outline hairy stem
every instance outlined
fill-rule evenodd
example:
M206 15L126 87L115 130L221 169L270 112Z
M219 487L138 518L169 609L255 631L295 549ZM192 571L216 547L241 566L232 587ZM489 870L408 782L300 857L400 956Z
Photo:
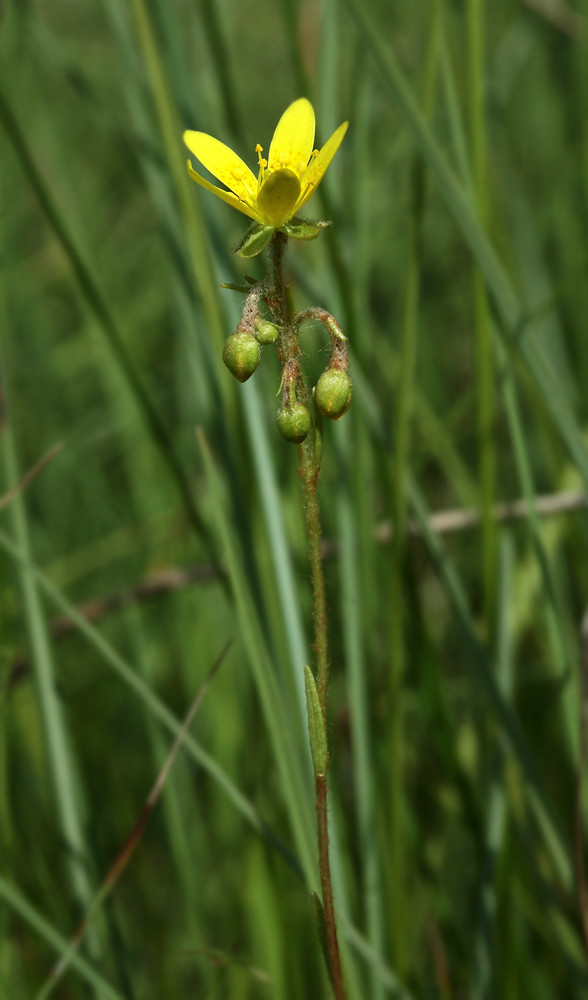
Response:
M325 724L326 726L326 708L328 685L328 651L326 599L321 549L321 527L320 508L317 489L318 483L318 472L315 468L313 443L310 436L299 448L299 472L301 479L313 598L314 648L316 659L317 690Z
M319 469L316 437L312 432L298 448L299 465L313 595L313 620L317 691L326 732L326 719L328 684L328 651L326 598L321 549L321 516L317 490ZM271 275L264 299L280 332L275 346L282 369L296 372L296 398L310 406L309 394L299 369L297 359L298 350L297 327L291 311L283 274L283 259L287 238L276 231L270 243ZM329 853L327 777L327 765L323 773L315 775L315 801L317 824L319 866L326 936L332 981L336 1000L346 1000L346 995L337 936Z
M327 788L327 774L315 776L315 797L317 817L319 860L325 926L333 988L336 1000L345 1000L346 994L339 951L333 899L329 854Z

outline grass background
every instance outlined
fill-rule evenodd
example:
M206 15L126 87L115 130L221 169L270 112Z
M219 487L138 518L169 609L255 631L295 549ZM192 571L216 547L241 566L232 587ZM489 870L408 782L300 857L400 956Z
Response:
M349 1L82 0L78 3L7 0L2 9L0 321L4 410L0 491L4 493L58 441L64 449L1 513L0 995L10 1000L35 997L322 997L328 994L308 893L317 888L312 791L301 698L302 667L311 655L309 587L294 453L274 429L279 371L268 347L252 382L239 387L221 364L222 344L239 319L239 297L218 284L264 273L264 260L243 263L229 253L248 221L188 181L181 130L208 130L252 163L289 101L304 94L314 102L321 143L346 118L351 129L308 213L335 222L315 243L291 247L288 263L297 304L326 306L351 338L355 403L343 422L326 428L321 482L331 634L332 851L350 997L556 999L588 996L574 849L580 706L580 624L586 600L586 513L538 518L535 495L586 489L588 106L585 8L509 0L396 4ZM48 977L131 833L186 712L230 637L234 641L214 679L128 867L92 921L83 945L58 983ZM481 526L442 538L430 528L429 513L458 507L479 509ZM302 337L309 377L315 381L329 355L323 332L309 327ZM497 525L492 504L518 497L526 502L522 521ZM147 601L132 590L170 569L177 584ZM90 622L75 610L90 600L103 612ZM393 520L398 528L391 545L377 529ZM103 598L124 595L114 610Z

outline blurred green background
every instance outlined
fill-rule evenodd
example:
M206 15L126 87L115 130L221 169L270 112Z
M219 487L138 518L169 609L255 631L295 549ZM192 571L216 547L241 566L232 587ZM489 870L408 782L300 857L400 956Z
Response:
M321 998L329 994L308 896L316 888L313 801L301 697L302 667L311 655L310 597L295 452L275 431L279 369L269 347L252 381L239 387L221 364L222 345L239 320L239 295L218 285L264 274L264 258L245 263L230 253L248 221L188 180L181 131L201 129L227 142L252 166L289 101L306 94L315 106L320 143L347 118L351 128L307 214L335 223L316 242L291 247L287 262L297 305L329 308L351 339L354 404L343 422L326 427L321 482L331 636L332 856L350 998L557 999L588 996L588 972L579 901L585 803L578 804L581 621L588 586L586 512L557 512L562 494L586 490L588 369L588 70L586 5L511 0L393 4L377 0L171 0L6 0L2 8L0 329L4 410L0 494L5 494L59 441L63 450L1 511L0 994L3 998ZM100 886L130 835L187 711L228 639L233 638L128 865L102 906L95 906ZM302 337L307 373L314 382L328 359L328 339L310 326ZM82 946L57 982L49 976L85 913L95 911ZM440 535L429 515L451 509L478 511L479 524ZM521 518L497 521L495 503L521 499ZM555 494L550 518L535 500Z

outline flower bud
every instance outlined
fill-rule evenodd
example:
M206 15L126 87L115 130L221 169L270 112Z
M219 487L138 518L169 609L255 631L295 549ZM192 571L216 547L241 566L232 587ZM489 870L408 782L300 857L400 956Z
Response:
M284 439L292 443L299 444L307 437L311 427L311 418L309 410L302 403L294 403L293 406L280 408L277 417L277 424L280 432Z
M322 415L331 419L339 419L347 410L351 404L352 392L352 382L348 374L340 369L328 369L321 374L315 389L315 402Z
M278 335L278 330L270 321L257 317L255 321L256 332L256 338L259 344L266 345L274 343Z
M226 366L240 383L244 383L253 373L259 364L260 356L260 348L258 342L252 334L238 331L227 340L223 353L223 360Z

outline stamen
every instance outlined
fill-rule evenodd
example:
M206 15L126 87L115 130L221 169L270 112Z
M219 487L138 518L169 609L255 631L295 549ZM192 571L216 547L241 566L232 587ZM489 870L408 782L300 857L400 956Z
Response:
M265 169L267 166L267 160L262 157L263 147L258 143L255 148L255 151L258 155L259 168L258 185L258 189L263 182L265 175Z

